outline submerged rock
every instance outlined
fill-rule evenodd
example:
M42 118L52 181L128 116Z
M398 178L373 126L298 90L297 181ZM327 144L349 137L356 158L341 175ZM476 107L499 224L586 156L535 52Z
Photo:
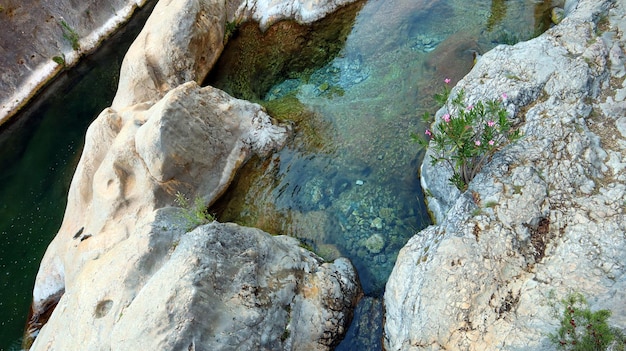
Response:
M385 241L383 236L380 234L375 233L377 234L373 234L366 239L364 243L365 246L370 253L376 254L380 253L383 249L385 245Z
M621 36L626 11L623 2L581 0L566 5L566 16L559 24L538 38L512 46L499 46L482 57L474 68L453 90L452 95L464 88L468 103L497 98L506 93L505 104L523 135L522 139L498 152L469 185L468 191L461 194L448 181L451 171L441 164L433 167L427 162L422 167L422 184L432 196L428 203L438 222L414 236L401 251L386 288L385 350L554 350L547 336L559 329L553 306L570 292L577 291L588 297L592 309L608 309L614 312L608 323L623 330L626 326L626 249L624 204L626 183L622 161L626 153L626 142L615 126L625 110L622 103L613 103L616 90L625 83L611 74L615 63L609 64L610 48L625 45ZM596 21L608 13L608 22ZM624 67L624 60L617 60L617 66Z

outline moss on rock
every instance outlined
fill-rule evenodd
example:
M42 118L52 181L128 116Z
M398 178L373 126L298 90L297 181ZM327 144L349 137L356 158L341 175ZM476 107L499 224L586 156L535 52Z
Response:
M330 15L310 25L303 25L291 20L278 22L262 33L257 22L242 23L235 34L231 37L220 58L209 75L205 83L219 88L236 97L259 102L273 85L287 78L307 77L315 70L323 66L336 56L344 45L346 39L352 28L356 15L364 3L362 0L342 8Z

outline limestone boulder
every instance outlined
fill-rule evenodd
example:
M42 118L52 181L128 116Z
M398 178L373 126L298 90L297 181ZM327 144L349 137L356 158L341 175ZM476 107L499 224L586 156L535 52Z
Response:
M76 278L74 286L61 298L51 320L41 331L32 349L97 350L330 350L348 326L353 309L360 294L355 270L347 260L339 259L332 263L324 263L318 256L300 247L297 239L281 236L274 237L259 230L214 222L185 233L174 208L163 208L147 215L134 233L97 258L86 263ZM57 313L65 316L55 319Z
M135 124L141 124L134 138L134 142L138 156L143 160L150 176L161 184L173 182L180 185L184 184L198 196L202 195L206 203L210 203L224 192L231 181L236 171L253 151L263 158L282 146L285 141L288 129L282 126L275 126L260 105L233 98L221 90L208 86L201 89L194 81L180 85L147 111L148 118L144 121L135 120Z
M87 132L85 147L70 188L67 208L61 228L47 250L37 276L34 292L34 306L35 313L52 296L63 290L69 292L86 263L111 250L114 246L132 236L138 222L158 208L173 205L176 193L180 192L190 199L200 198L207 207L223 193L243 162L254 153L263 156L284 144L288 133L287 128L273 125L269 116L263 112L259 105L236 99L212 87L200 88L195 82L188 82L171 91L158 103L147 109L142 105L127 110L121 115L108 108L96 119Z
M154 103L159 100L170 90L185 82L194 81L200 84L222 51L224 39L224 27L226 15L225 2L216 0L171 0L158 2L143 29L129 49L122 64L118 89L112 105L113 110L118 110L141 103Z
M414 236L401 251L387 285L384 299L386 310L384 343L386 350L554 350L547 336L560 327L553 308L572 291L586 295L592 309L610 309L613 314L608 323L618 328L626 329L626 216L624 212L626 177L623 160L626 155L626 140L619 130L620 120L626 110L621 94L625 80L620 77L624 64L623 55L615 50L625 45L621 36L626 12L623 2L581 0L566 3L566 16L559 24L536 39L511 46L500 46L485 54L453 91L465 90L467 103L499 98L506 92L505 104L514 124L523 134L522 139L498 151L462 194L447 182L450 170L425 163L422 167L422 184L434 197L427 201L438 222Z
M313 22L322 18L340 7L356 1L357 0L252 0L250 1L242 1L240 5L235 13L234 18L240 21L244 19L253 20L259 23L261 29L265 30L270 26L278 21L287 19L294 20L302 24Z

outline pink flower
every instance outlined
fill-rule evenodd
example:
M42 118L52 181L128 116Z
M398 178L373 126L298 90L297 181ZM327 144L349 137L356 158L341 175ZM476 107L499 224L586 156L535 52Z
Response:
M451 116L450 118L450 114L447 113L443 115L442 118L446 123L450 122Z
M489 127L493 127L495 124L495 122L491 120L487 122L487 124Z
M451 79L449 78L445 78L444 80L445 84L449 84L451 81Z
M502 100L506 100L508 97L509 96L505 93L502 93L501 96Z
M480 140L476 140L475 143L476 146L480 146L481 144Z
M432 134L430 130L426 129L424 133L425 135L432 136Z
M472 105L470 105L466 107L467 112L468 111L472 110L474 106Z
M487 143L492 146L493 146L495 142L493 141L495 140L491 140Z

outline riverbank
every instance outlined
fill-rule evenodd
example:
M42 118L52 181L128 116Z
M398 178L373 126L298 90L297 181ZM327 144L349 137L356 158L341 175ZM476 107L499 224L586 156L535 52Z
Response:
M146 5L151 0L112 0L104 2L94 0L83 2L77 7L68 0L57 0L38 4L32 4L25 2L10 1L0 6L0 14L4 28L0 33L0 46L5 50L0 50L0 67L4 67L0 81L0 89L3 93L0 102L0 125L4 124L22 108L47 84L65 69L74 66L81 58L97 49L103 41L125 24L138 9Z

